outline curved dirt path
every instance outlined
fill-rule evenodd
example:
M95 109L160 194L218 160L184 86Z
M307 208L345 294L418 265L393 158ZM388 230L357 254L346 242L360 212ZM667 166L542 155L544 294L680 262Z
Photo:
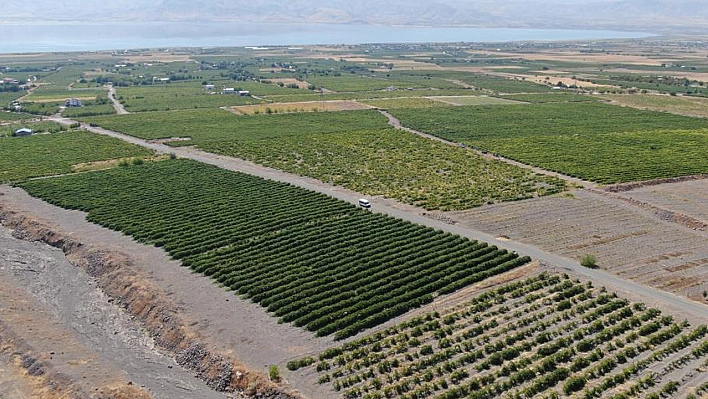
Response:
M118 115L122 115L129 114L129 113L125 108L118 100L116 96L116 92L115 87L111 85L112 86L108 86L108 98L112 101L114 109L115 109Z
M569 271L583 278L591 279L595 284L605 286L610 289L635 300L651 303L662 310L683 315L694 321L703 322L708 319L708 306L693 301L687 298L631 281L622 278L602 270L585 268L579 265L578 261L560 256L530 245L498 238L486 233L466 227L451 224L430 218L423 209L401 203L392 199L376 198L372 200L372 210L416 223L456 234L475 240L484 241L523 255L527 255L549 267ZM151 143L135 137L96 127L87 127L89 131L114 137L160 152L173 153L178 156L217 166L228 170L237 171L277 181L285 182L325 194L355 204L362 198L362 194L340 187L331 185L311 178L295 175L240 159L213 154L189 147L172 147L162 144ZM50 119L65 124L75 123L75 121L65 118L52 118Z

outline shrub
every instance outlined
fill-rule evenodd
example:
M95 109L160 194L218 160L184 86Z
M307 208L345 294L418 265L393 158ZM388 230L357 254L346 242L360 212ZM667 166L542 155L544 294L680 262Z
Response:
M586 381L584 377L580 376L574 376L569 378L566 382L564 386L564 394L569 395L582 389L585 385Z
M278 382L280 381L280 377L279 368L277 365L272 365L270 368L269 372L269 376L271 381Z
M594 269L598 268L597 262L597 258L594 255L590 254L586 254L581 260L580 264L585 267L589 268Z

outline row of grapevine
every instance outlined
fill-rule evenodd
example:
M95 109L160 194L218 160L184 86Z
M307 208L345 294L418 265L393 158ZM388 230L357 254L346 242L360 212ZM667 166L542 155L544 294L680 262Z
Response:
M587 399L610 396L624 398L666 394L666 389L685 392L689 389L664 378L673 371L702 365L708 357L708 328L704 325L693 328L686 322L676 322L671 316L662 316L660 311L630 301L564 276L542 274L533 278L507 285L479 296L464 306L442 314L433 313L413 319L375 334L326 351L304 362L292 361L291 370L309 366L318 373L320 384L329 384L345 398L379 399L384 398L418 399L432 397L440 399L479 398L574 397Z
M447 293L525 264L529 259L496 247L357 208L350 204L310 191L186 160L169 160L92 173L24 183L23 187L31 194L63 207L86 211L88 220L130 235L139 241L164 248L172 257L234 291L259 303L284 321L291 322L323 336L333 334L338 339L349 337L432 301L436 295Z

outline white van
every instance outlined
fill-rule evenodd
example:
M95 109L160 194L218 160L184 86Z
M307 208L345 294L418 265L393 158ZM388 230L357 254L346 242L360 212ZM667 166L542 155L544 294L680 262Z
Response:
M369 200L365 199L359 199L358 201L358 205L363 208L367 208L367 209L371 208L371 204Z

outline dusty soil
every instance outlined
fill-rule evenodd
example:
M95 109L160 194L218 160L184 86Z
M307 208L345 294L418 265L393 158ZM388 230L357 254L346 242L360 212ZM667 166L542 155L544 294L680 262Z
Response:
M190 373L178 366L172 358L159 351L147 331L142 328L111 298L104 293L93 278L67 260L62 250L39 242L30 242L13 237L11 229L0 226L0 300L0 319L36 353L36 357L43 367L55 370L83 392L109 392L112 387L144 387L146 391L140 397L175 398L195 395L206 398L224 398L225 395L214 392Z
M256 113L265 114L269 108L274 113L287 113L308 112L331 111L346 111L367 109L371 109L371 106L356 101L346 100L331 100L327 101L311 101L305 102L273 103L228 107L233 112L240 115L251 115Z
M694 180L641 187L623 193L623 195L631 198L690 216L703 222L708 224L708 178L698 180Z
M248 393L258 393L260 397L285 399L289 396L269 383L260 372L267 373L267 366L275 364L284 370L286 362L307 353L320 352L331 344L331 338L314 338L310 332L284 324L280 324L261 307L217 286L208 278L193 274L168 257L161 249L136 243L128 237L85 221L85 213L64 210L30 197L23 190L0 186L0 212L11 210L30 217L51 229L41 226L27 234L34 238L42 237L53 244L60 247L92 274L97 274L98 285L106 293L120 303L156 337L156 345L176 355L177 362L198 375L212 387L229 390L244 390ZM88 253L76 254L77 248L94 248Z
M490 234L507 236L512 240L530 244L550 252L578 260L587 254L595 254L601 267L619 276L707 303L702 294L708 289L708 234L658 219L655 215L631 205L584 190L577 190L571 195L539 198L525 201L492 205L468 211L450 213L449 216L461 225L479 229Z

